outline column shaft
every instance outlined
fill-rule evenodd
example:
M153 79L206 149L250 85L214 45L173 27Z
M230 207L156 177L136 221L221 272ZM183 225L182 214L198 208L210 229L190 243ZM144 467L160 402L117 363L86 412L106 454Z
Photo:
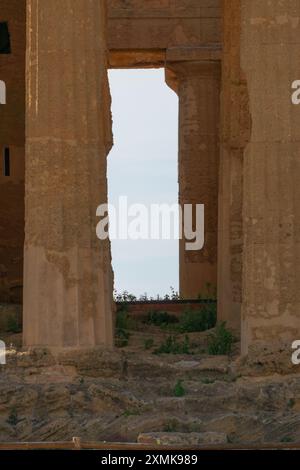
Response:
M217 281L217 236L218 214L218 177L219 155L219 116L220 82L220 66L218 61L193 61L170 64L170 69L176 73L178 84L177 90L179 97L179 201L182 207L186 204L205 204L205 239L204 248L199 251L187 251L185 245L186 241L183 237L180 243L180 294L186 298L196 298L207 291L208 285L216 289Z
M221 113L220 151L219 191L218 252L218 319L223 321L239 335L241 326L242 282L242 265L243 231L242 215L243 201L243 154L250 137L251 125L247 84L240 63L240 35L241 31L240 20L240 0L223 0L223 51L222 74Z
M300 122L300 107L292 105L291 96L291 83L300 78L299 51L300 47L299 28L294 26L300 22L299 1L279 2L266 2L241 0L241 65L247 79L252 123L251 139L244 154L244 202L243 206L244 230L243 265L242 346L242 352L246 354L251 346L259 347L287 341L290 348L291 342L300 338L300 291L299 287L300 273L300 140L299 136Z
M24 345L89 347L99 344L111 346L113 341L112 300L112 276L109 241L99 241L96 236L96 207L107 200L106 156L110 146L111 136L107 129L110 118L110 100L107 82L105 30L105 2L97 0L28 0L27 5L27 81L26 190L26 209L24 285Z

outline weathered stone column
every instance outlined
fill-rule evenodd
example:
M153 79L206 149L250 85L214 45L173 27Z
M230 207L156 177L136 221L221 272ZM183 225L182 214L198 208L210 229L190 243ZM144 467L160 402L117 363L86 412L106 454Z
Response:
M292 341L300 339L300 157L300 107L293 105L291 99L291 82L300 79L300 64L299 60L300 40L299 30L300 18L299 1L279 2L268 2L241 0L241 66L247 79L252 125L251 138L244 155L244 168L243 215L244 220L243 273L242 340L242 352L247 353L250 346L257 348L281 342L286 342L289 349Z
M113 342L113 330L112 275L109 243L98 240L96 236L96 207L107 200L106 165L106 156L110 147L111 136L106 123L110 121L110 101L107 83L105 29L105 2L101 0L28 0L27 5L27 61L26 196L26 211L24 285L24 342L26 346L74 347L111 346Z
M199 251L186 251L185 246L186 241L184 237L180 242L180 294L185 298L196 298L207 290L207 284L215 288L217 284L217 239L218 217L218 177L219 155L219 123L220 77L220 61L215 59L218 51L211 49L196 48L189 51L174 48L167 52L167 68L173 75L173 85L179 96L179 201L181 205L188 204L205 204L205 241L204 248ZM167 81L172 85L171 76Z
M241 30L240 19L241 15L240 0L223 0L223 50L222 73L221 111L219 190L218 252L218 320L226 322L227 326L235 330L236 334L240 335L241 323L242 285L242 265L243 231L242 215L243 201L243 158L244 150L250 137L251 124L247 85L240 63L240 36Z

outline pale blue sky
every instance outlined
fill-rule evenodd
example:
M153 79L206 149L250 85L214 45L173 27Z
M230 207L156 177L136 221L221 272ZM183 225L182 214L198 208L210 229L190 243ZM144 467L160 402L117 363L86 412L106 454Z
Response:
M178 178L177 174L178 148L178 99L175 93L166 86L163 69L152 70L144 70L110 70L109 75L112 99L114 146L108 158L109 202L116 204L119 196L128 196L129 203L168 203L173 204L178 202ZM112 240L113 267L115 274L115 287L119 293L125 290L138 296L146 292L150 296L162 295L169 292L171 286L178 290L178 240Z

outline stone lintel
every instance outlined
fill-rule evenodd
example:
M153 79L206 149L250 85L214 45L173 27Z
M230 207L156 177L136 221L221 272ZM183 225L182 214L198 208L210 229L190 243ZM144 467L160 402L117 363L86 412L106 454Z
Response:
M220 44L212 44L210 45L197 46L189 47L172 47L167 49L166 54L166 62L175 62L204 61L221 61L222 55L222 48Z
M166 60L166 49L140 50L122 50L116 49L109 51L109 68L114 69L118 69L122 68L126 69L131 68L163 68Z
M220 45L215 45L196 47L177 47L171 48L166 51L166 61L165 65L166 71L166 82L177 94L180 81L197 77L206 78L210 79L214 77L220 79L222 51Z
M126 50L122 49L109 49L109 68L155 68L164 67L166 63L171 62L211 60L214 61L220 61L222 55L221 44L217 44L213 45L210 45L198 47L172 47L168 49L130 49Z

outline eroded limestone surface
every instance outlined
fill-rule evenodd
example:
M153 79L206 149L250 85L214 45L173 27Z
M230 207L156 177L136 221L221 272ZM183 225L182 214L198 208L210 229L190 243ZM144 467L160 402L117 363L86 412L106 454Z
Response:
M71 440L74 435L86 440L107 441L152 441L159 439L163 443L201 444L278 442L283 441L300 441L300 370L290 364L289 350L267 351L258 357L239 359L235 352L230 358L226 356L208 356L203 353L184 355L156 355L144 350L143 344L145 337L149 337L149 331L134 333L127 347L110 352L98 348L93 350L73 350L53 353L46 349L23 351L16 345L21 343L19 334L5 337L7 344L12 343L7 358L7 365L0 367L0 441L46 441ZM190 341L199 350L204 346L210 332L190 334ZM180 397L175 396L174 388L180 379L186 393Z

